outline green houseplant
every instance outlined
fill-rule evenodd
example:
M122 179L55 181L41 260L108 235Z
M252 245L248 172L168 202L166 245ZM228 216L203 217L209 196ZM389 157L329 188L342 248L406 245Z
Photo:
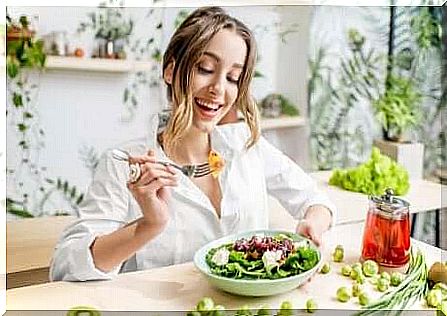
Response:
M399 142L404 140L404 133L410 128L415 126L420 123L421 117L419 106L421 95L417 90L414 83L410 78L406 78L392 74L387 78L385 86L386 86L384 93L376 100L372 102L373 107L377 118L385 132L385 139Z

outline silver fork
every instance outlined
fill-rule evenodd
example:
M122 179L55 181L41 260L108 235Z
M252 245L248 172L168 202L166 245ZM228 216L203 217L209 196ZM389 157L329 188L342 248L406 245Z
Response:
M188 165L180 166L176 164L170 162L164 161L156 161L156 163L166 166L171 166L179 170L188 177L193 177L197 178L205 176L211 173L211 170L208 162L192 165ZM114 149L112 152L112 158L122 161L129 161L130 154L126 151L121 149Z

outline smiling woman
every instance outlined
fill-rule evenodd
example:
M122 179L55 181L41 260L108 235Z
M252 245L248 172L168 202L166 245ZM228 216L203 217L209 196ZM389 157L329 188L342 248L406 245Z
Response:
M317 188L313 180L296 164L260 136L258 113L249 88L253 76L256 57L256 45L251 31L241 22L217 7L204 7L196 10L180 25L172 37L163 58L163 74L172 111L164 129L158 129L158 116L153 120L152 133L148 139L131 142L121 149L131 154L126 162L114 160L111 151L104 155L98 166L92 183L80 209L78 222L66 229L56 248L50 271L52 280L86 280L111 278L119 272L139 270L191 261L195 252L206 243L226 235L257 229L266 229L268 225L267 195L274 195L295 219L303 219L296 228L297 232L308 237L318 245L322 234L335 220L335 207ZM213 172L200 177L189 177L173 169L171 165L195 165L206 162L213 168ZM244 122L219 124L236 111L242 112ZM128 171L135 168L142 172L132 182L128 182Z

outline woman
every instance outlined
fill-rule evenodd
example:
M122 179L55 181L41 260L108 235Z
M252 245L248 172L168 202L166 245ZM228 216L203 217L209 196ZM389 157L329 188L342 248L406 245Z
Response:
M249 87L253 74L256 57L255 41L249 29L239 21L229 16L221 8L209 7L195 10L175 32L164 55L163 64L163 76L168 88L168 97L172 104L172 112L165 129L157 133L158 121L153 122L154 130L146 140L132 143L122 148L131 153L130 163L140 166L141 175L134 183L127 182L129 164L112 159L110 152L103 157L80 211L80 220L66 230L56 248L49 275L52 280L86 280L111 278L119 272L139 270L190 261L198 248L210 241L225 235L251 229L268 228L267 193L275 196L294 217L301 220L296 230L319 243L322 234L334 222L335 208L316 188L314 182L295 164L260 136L257 108L250 96ZM155 161L170 161L180 165L201 163L208 160L210 153L217 153L226 164L220 174L191 178ZM221 120L228 120L238 109L243 115L246 122L218 125Z

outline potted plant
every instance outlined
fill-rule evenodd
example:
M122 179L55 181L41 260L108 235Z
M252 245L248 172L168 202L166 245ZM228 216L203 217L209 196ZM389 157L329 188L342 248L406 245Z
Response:
M375 114L384 132L384 140L375 140L374 144L383 152L403 165L412 177L422 177L423 165L423 144L414 142L408 137L408 132L411 128L416 126L421 123L422 115L420 108L421 96L411 78L406 78L398 75L390 74L386 80L384 93L380 95L378 99L373 101L372 103Z
M134 23L132 19L126 20L122 13L123 7L109 7L101 6L97 12L92 12L88 14L90 21L81 23L78 29L78 32L83 32L89 28L93 30L95 34L95 39L99 40L98 57L105 58L125 58L124 54L122 41L127 39L132 34Z

